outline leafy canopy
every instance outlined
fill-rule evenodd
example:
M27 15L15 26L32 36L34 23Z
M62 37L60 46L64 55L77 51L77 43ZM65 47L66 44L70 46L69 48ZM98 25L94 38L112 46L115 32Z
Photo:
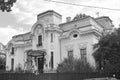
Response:
M103 71L112 72L116 71L114 72L116 72L120 71L120 66L119 68L120 64L120 28L118 29L114 32L110 34L108 34L105 36L101 37L100 42L99 40L98 45L97 43L94 47L96 50L94 54L92 55L94 56L96 61L98 64L98 68L99 70L103 69Z

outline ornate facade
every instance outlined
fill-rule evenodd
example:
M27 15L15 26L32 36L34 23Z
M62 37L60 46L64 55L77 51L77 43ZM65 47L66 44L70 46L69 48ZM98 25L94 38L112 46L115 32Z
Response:
M104 31L109 31L112 29L112 21L108 18L110 17L105 17L105 16L97 18L93 18L89 16L87 16L77 20L70 20L70 18L67 18L67 22L63 23L62 22L62 16L58 13L54 11L51 10L38 14L36 23L32 26L31 31L27 33L13 36L12 38L13 39L9 41L7 45L7 55L6 66L6 70L17 70L18 66L19 67L23 70L28 71L42 71L47 72L52 71L56 69L58 64L66 58L72 56L76 58L80 58L90 63L91 66L95 67L95 61L92 55L93 51L94 53L93 45L98 42L98 41L102 34L100 34Z

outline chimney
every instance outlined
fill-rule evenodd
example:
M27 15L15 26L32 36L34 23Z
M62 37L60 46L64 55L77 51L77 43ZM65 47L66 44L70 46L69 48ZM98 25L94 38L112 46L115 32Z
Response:
M66 17L66 22L70 22L71 21L71 17Z

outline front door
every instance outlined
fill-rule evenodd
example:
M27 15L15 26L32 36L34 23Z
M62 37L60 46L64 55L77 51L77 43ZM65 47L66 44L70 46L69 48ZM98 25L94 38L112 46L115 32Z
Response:
M38 71L41 73L43 73L44 62L44 58L43 57L39 57L41 58L38 58Z

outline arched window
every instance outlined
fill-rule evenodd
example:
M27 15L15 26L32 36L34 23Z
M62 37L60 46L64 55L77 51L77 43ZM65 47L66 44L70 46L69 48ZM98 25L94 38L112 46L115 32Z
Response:
M38 38L38 42L37 46L42 46L42 35L39 35Z
M14 55L14 47L12 47L11 50L11 55Z

